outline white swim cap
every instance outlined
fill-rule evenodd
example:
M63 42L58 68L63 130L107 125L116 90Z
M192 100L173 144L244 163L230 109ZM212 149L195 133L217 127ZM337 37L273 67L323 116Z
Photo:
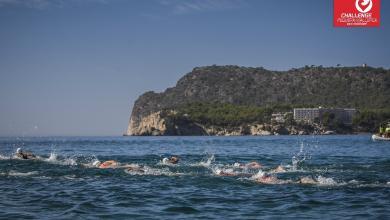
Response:
M98 167L101 163L101 162L97 160L95 161L94 161L92 165Z
M21 153L21 148L17 148L16 153Z
M165 164L169 162L169 159L167 158L163 158L162 162Z
M237 162L236 162L232 165L235 167L240 167L241 164Z

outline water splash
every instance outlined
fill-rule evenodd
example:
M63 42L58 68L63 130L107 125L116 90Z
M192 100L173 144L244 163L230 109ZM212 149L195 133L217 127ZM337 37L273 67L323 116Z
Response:
M63 159L59 159L58 154L54 153L56 152L51 152L49 158L45 158L37 157L39 159L43 161L48 162L53 164L64 165L76 166L77 164L76 160L74 158L70 157L65 158Z
M200 165L204 167L210 167L211 164L215 161L215 157L213 153L212 155L208 157L206 161L203 161L199 162L199 166Z
M35 175L39 173L37 171L23 172L19 172L12 170L7 174L10 176L14 176L21 177Z
M305 152L305 146L304 142L301 142L300 146L299 151L297 154L293 155L292 160L292 165L291 170L294 171L298 171L299 169L300 164L307 160L308 159L310 159L310 155L309 154Z
M254 180L257 179L261 178L261 177L265 176L266 173L264 171L260 170L257 172L257 173L250 177L250 179Z
M5 156L0 154L0 160L8 160L12 158L9 156Z
M182 173L178 173L172 172L167 168L157 169L159 168L154 168L147 166L139 166L138 164L134 164L136 165L140 168L138 169L131 170L127 169L126 168L124 172L131 175L142 175L159 176L163 176L161 175L168 176L172 176L185 175Z
M56 153L55 152L51 152L49 158L46 160L51 162L52 161L57 161L57 157L58 157Z
M336 182L333 178L328 177L318 176L316 179L316 180L318 183L318 185L329 186L331 186L340 185L340 184Z
M215 158L214 154L211 154L210 156L203 159L201 159L203 160L197 163L191 164L190 165L190 166L199 167L204 167L208 168L215 162Z

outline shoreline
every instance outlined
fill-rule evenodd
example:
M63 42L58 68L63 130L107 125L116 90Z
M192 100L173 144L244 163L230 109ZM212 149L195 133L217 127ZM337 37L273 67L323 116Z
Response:
M338 134L281 134L277 135L271 134L273 135L129 135L123 134L122 137L261 137L280 136L350 136L367 135L372 135L375 133L365 132L356 132L358 133Z

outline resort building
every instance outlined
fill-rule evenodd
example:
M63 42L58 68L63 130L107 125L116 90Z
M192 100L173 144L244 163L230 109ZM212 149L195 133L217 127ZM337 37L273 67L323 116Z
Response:
M285 121L285 114L281 113L275 113L271 115L271 121L273 122L280 123L284 123Z
M297 121L312 122L310 123L314 122L315 119L319 119L319 109L321 108L294 108L293 112L294 120Z
M339 120L345 124L346 125L352 125L352 121L354 116L356 113L356 109L352 108L325 108L320 107L316 108L295 108L294 111L294 120L297 121L302 121L306 122L313 123L316 119L320 121L325 114L333 114L335 118L335 119Z

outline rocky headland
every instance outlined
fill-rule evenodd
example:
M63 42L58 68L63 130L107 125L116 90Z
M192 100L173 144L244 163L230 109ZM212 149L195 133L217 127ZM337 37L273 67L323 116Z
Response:
M262 68L257 68L233 66L217 66L195 67L191 72L184 75L177 83L175 87L166 89L163 93L146 92L137 99L133 107L126 135L258 135L313 134L350 133L374 129L377 123L366 126L366 120L352 126L342 126L334 127L338 123L307 123L295 122L292 118L291 112L293 107L315 107L319 106L355 108L363 110L385 111L380 117L388 117L390 105L390 71L382 68L362 67L333 67L311 66L285 71L273 71ZM285 115L285 119L281 122L272 121L272 113L281 112Z

